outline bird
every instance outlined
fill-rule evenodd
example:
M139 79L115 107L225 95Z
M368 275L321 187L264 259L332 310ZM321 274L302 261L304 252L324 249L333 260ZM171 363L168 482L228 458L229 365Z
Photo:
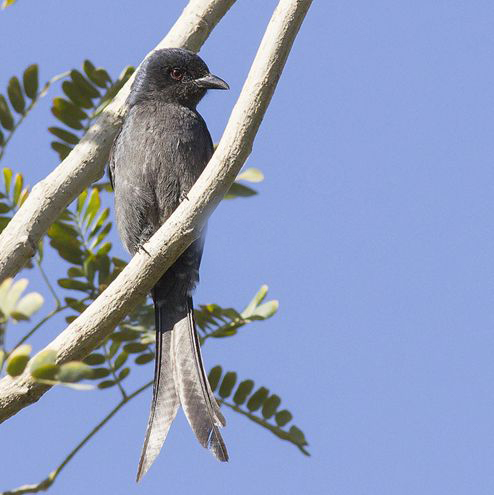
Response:
M213 155L213 143L205 121L195 108L209 89L229 89L228 83L210 72L205 62L196 54L186 49L168 48L156 50L143 62L137 72L126 102L128 109L121 128L112 145L109 160L109 174L114 193L116 223L122 243L131 255L135 254L167 219L183 200ZM146 473L160 452L180 405L200 444L211 451L219 461L228 462L228 453L219 429L227 424L210 387L204 367L194 320L192 293L199 279L199 270L204 244L204 228L201 236L188 247L165 273L151 290L155 314L156 348L152 403L137 473L137 482Z

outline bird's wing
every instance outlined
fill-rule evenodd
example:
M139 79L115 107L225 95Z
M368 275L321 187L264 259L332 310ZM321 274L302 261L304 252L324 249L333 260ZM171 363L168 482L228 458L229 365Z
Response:
M113 180L115 166L114 157L114 152L118 138L119 138L121 132L121 128L116 135L113 142L112 146L110 150L108 161L108 167L107 169L110 182L112 189L114 189L114 178Z

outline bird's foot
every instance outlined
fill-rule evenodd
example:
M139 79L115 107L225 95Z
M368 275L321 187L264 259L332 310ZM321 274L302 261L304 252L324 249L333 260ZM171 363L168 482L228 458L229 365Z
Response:
M143 251L150 257L151 255L150 254L145 248L143 244L141 244L138 248L137 252L142 251Z
M186 192L182 192L180 196L180 202L182 202L184 200L190 201L189 200L188 196Z

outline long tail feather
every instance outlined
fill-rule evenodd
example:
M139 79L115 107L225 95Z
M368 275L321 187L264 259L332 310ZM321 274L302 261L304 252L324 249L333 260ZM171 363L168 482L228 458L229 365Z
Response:
M171 425L177 413L179 405L179 400L175 384L173 371L174 367L172 347L172 333L171 328L167 331L163 329L165 323L163 316L164 307L159 308L156 304L155 308L156 322L156 347L155 370L152 404L137 474L137 482L142 478L157 457L165 440Z
M219 461L228 461L228 453L218 427L224 425L225 421L210 389L202 363L200 351L194 326L192 303L192 298L187 296L186 316L175 325L172 336L172 352L174 356L176 384L181 404L187 419L198 440L203 447L210 449Z

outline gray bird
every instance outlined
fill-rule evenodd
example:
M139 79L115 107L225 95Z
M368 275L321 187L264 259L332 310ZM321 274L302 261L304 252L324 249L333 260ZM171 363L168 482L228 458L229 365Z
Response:
M205 122L195 108L208 89L229 89L227 83L212 74L202 59L192 52L182 49L163 49L156 51L143 63L136 76L127 101L129 110L120 132L114 141L109 160L109 173L115 196L116 221L122 242L131 254L135 254L166 220L186 196L212 156L213 144ZM151 294L154 302L156 333L156 355L152 404L136 480L145 474L159 453L180 404L192 429L201 445L211 450L218 460L227 461L229 456L218 428L225 426L225 421L209 385L202 361L199 343L194 324L192 292L199 279L198 273L205 239L202 234L175 262L153 288Z

